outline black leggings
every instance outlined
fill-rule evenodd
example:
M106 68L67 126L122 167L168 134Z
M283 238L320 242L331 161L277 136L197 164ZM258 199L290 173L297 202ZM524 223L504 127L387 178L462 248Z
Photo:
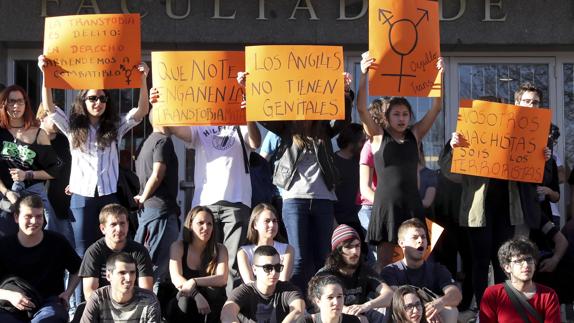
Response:
M506 280L506 276L498 260L497 254L498 250L502 244L513 237L514 233L514 227L510 223L508 212L501 212L497 214L486 211L486 227L468 227L468 234L473 267L472 274L474 293L478 307L480 307L480 302L483 294L488 285L488 279L489 265L491 261L493 266L495 283L500 283Z

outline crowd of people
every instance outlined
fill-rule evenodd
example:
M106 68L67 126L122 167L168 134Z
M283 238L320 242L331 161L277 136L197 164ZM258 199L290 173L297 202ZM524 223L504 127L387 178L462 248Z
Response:
M429 111L416 123L411 103L404 97L380 98L368 103L366 74L378 63L365 52L363 56L356 103L349 74L345 74L345 119L334 121L272 121L233 126L162 126L154 123L149 108L161 99L159 90L146 88L149 69L144 62L137 67L142 76L138 106L121 116L105 89L80 90L69 114L53 103L52 90L43 84L41 105L36 114L24 89L13 84L0 92L0 206L0 322L295 322L457 322L463 312L482 322L560 322L560 304L574 302L574 225L569 221L561 231L551 205L560 199L561 169L551 146L557 138L552 127L548 146L542 153L546 161L543 183L533 184L451 173L452 150L470 145L462 133L454 133L439 157L440 170L426 168L422 141L442 109L442 97L435 98ZM130 239L130 207L118 198L118 184L123 175L118 163L121 138L149 114L153 131L143 143L134 165L140 188L131 201L139 207L137 228ZM178 190L178 161L171 136L179 138L195 151L195 188L191 210L182 218L176 201ZM531 84L522 84L515 94L515 105L538 108L543 93ZM446 228L430 256L428 218ZM362 124L351 123L351 113L355 104ZM267 167L254 172L253 155L258 153L259 163ZM42 73L48 61L41 55L37 62ZM244 85L248 73L238 73L238 83ZM489 286L489 267L493 270L494 285ZM443 63L439 58L436 68L442 77ZM268 188L256 187L254 183L270 183ZM259 126L269 130L263 140ZM335 151L331 140L335 137L339 150ZM256 176L269 178L255 182Z

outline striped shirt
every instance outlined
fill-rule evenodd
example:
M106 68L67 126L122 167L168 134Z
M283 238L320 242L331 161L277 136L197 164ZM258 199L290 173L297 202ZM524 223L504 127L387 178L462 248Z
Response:
M99 125L90 125L89 128L87 141L83 149L75 148L72 147L72 134L70 130L69 119L63 110L56 106L55 112L49 116L60 130L69 139L72 161L69 188L72 193L87 197L94 197L96 188L99 196L114 194L117 190L117 186L119 170L119 156L117 144L126 133L140 122L133 117L138 108L133 108L122 118L118 127L117 139L109 146L99 150L96 138Z
M158 300L153 292L138 287L134 287L134 294L132 299L124 304L120 304L114 301L111 297L111 286L106 286L96 290L92 294L87 302L80 323L87 323L161 323L161 312Z

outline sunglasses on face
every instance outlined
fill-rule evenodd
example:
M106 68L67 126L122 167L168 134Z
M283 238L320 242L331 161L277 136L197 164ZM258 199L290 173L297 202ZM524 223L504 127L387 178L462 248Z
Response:
M87 100L94 103L99 100L102 103L106 103L108 101L108 97L104 95L98 96L95 95L91 96L87 96L86 99Z
M254 266L262 268L264 272L268 274L272 272L274 270L278 273L282 272L284 265L280 264L266 264L264 265L256 265Z

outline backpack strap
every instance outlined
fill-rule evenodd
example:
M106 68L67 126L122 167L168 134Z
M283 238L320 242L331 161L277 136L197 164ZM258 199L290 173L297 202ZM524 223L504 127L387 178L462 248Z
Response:
M541 323L544 321L542 317L532 306L526 299L525 296L513 287L508 280L504 284L504 288L510 299L514 307L524 321L526 323L531 323L526 312L527 310L530 315L534 317L536 321Z
M249 174L249 160L247 155L246 148L243 136L239 126L235 126L236 129L238 134L241 145L243 155L245 172L247 174Z

